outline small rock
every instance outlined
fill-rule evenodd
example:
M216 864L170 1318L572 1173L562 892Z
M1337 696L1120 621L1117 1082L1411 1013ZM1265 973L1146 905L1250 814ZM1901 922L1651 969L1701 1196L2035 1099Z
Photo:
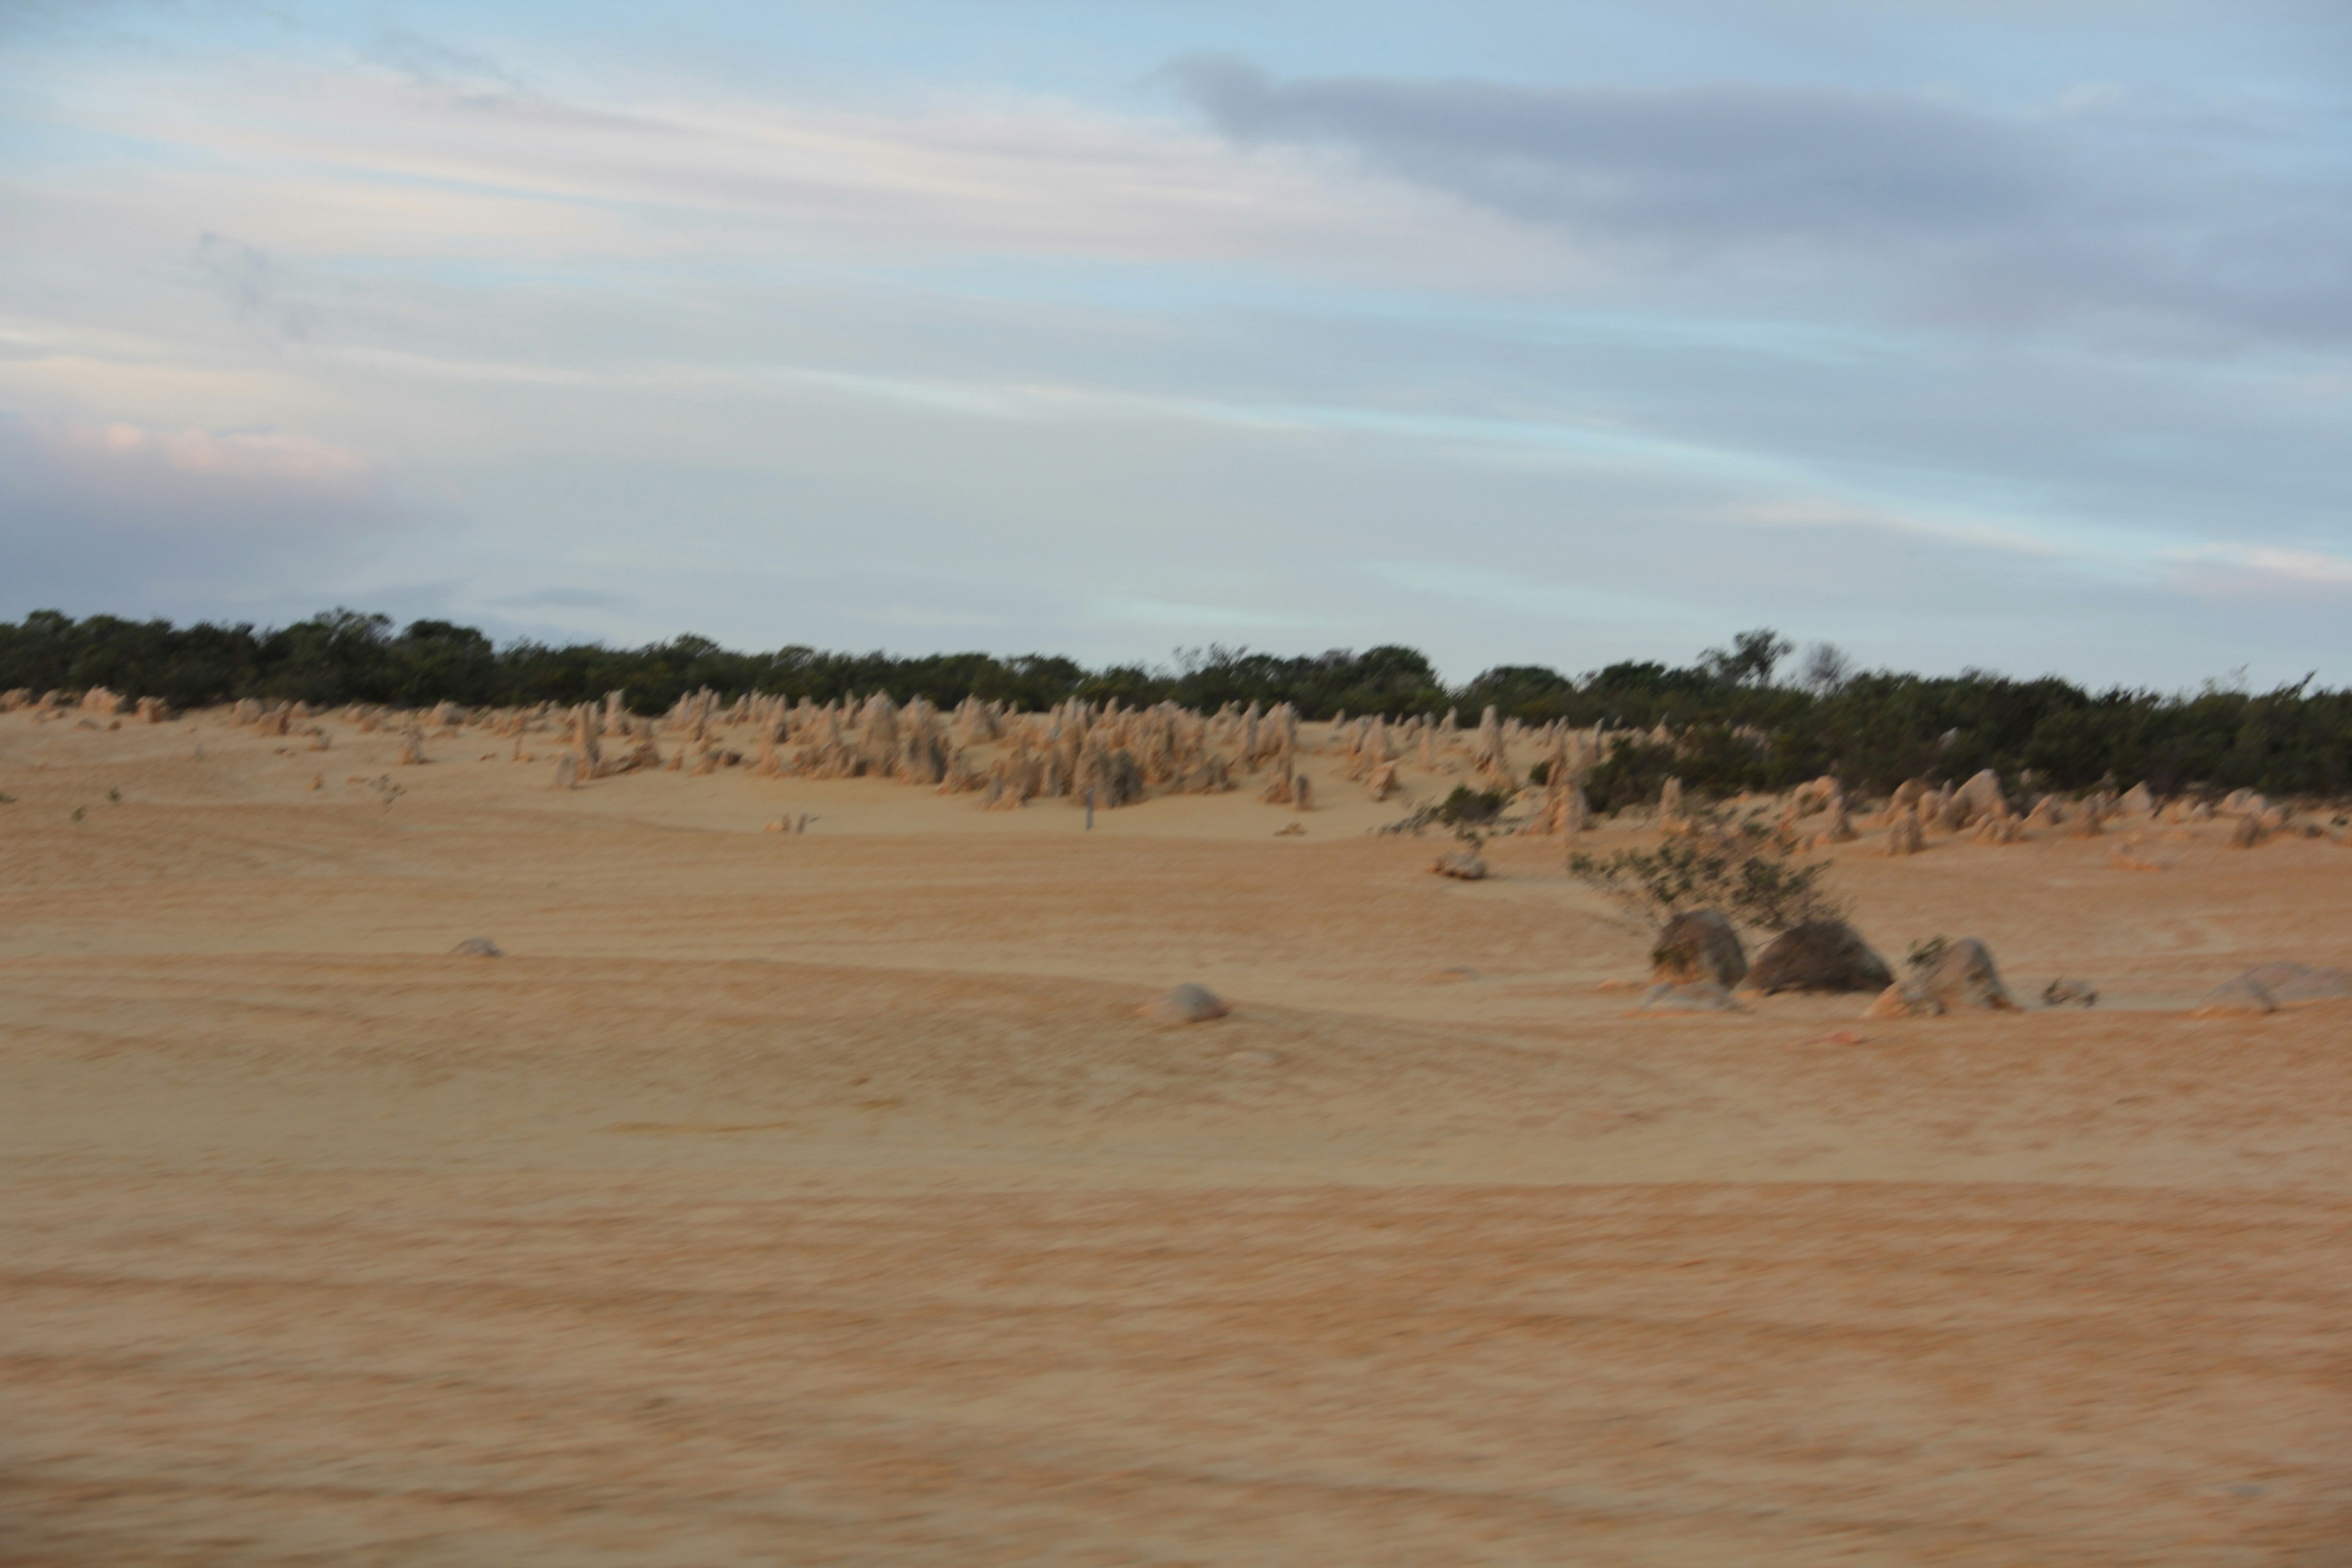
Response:
M1192 1024L1227 1016L1229 1010L1225 1004L1205 987L1189 983L1177 986L1144 1010L1146 1016L1162 1023L1174 1024Z
M2044 1006L2071 1006L2090 1007L2096 1004L2099 993L2087 983L2061 977L2052 981L2041 996Z
M451 955L492 958L503 956L503 951L491 940L484 936L474 936L463 940L451 950Z
M1430 867L1432 873L1444 877L1468 881L1485 879L1488 874L1486 865L1475 851L1464 850L1442 855Z

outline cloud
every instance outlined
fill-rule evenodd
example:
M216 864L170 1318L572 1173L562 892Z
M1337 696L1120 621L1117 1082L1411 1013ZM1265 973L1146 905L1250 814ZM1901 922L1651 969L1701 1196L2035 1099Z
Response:
M2332 124L2199 106L2173 113L2121 92L2076 93L2057 108L1997 111L1925 93L1735 83L1641 89L1371 78L1278 79L1238 58L1180 59L1164 75L1224 136L1246 146L1307 145L1343 150L1374 171L1557 233L1633 279L1662 266L1710 282L1792 284L1819 309L1850 315L1857 281L1908 311L1973 326L2140 316L2270 338L2352 335L2352 174Z
M38 423L0 414L0 554L9 561L0 616L44 606L131 613L182 611L187 605L307 614L330 583L373 560L398 538L403 521L367 464L356 455L291 431L164 430L118 424Z
M90 466L111 464L118 474L280 486L317 492L348 489L367 477L368 466L359 454L292 431L215 432L197 429L159 430L119 423L34 425L28 427L54 453Z
M194 250L194 266L205 285L227 304L237 322L264 335L290 342L306 342L311 334L307 311L285 299L282 271L264 249L208 231L200 235Z
M1170 76L1229 137L1255 143L1322 140L1354 148L1385 167L1522 218L1575 228L1584 225L1675 243L1717 244L1790 237L1831 238L1965 232L2044 217L2063 194L2042 147L2019 130L1934 100L1889 94L1739 85L1655 89L1512 88L1475 82L1334 79L1280 82L1238 59L1196 58L1170 67Z
M482 97L532 94L531 86L499 60L484 53L459 48L404 28L389 27L361 50L362 58L393 69L416 82L449 89Z

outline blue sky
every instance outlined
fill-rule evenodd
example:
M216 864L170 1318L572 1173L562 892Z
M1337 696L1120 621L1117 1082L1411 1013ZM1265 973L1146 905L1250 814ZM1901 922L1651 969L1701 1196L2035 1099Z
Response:
M502 634L1025 651L1147 660L1210 639L1294 651L1410 641L1458 678L1495 663L1679 658L1758 623L1885 665L2179 686L2215 674L2352 682L2352 7L2263 0L1358 5L609 5L0 3L0 616L37 608L280 620L335 604L473 620Z

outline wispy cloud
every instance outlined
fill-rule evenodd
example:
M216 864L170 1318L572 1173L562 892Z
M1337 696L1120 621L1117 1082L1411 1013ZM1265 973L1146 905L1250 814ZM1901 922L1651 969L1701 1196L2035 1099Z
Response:
M1852 309L1859 285L1886 307L1987 327L2054 319L2090 323L2139 314L2206 329L2296 340L2352 334L2352 164L2331 115L2271 112L2262 124L2207 108L2193 127L2116 91L2070 94L2058 104L2000 110L1924 92L1730 83L1638 89L1351 77L1279 79L1238 58L1200 57L1168 67L1167 77L1223 133L1243 145L1341 148L1370 168L1551 231L1623 268L1671 268L1723 281L1726 271L1780 286L1783 300L1833 314Z

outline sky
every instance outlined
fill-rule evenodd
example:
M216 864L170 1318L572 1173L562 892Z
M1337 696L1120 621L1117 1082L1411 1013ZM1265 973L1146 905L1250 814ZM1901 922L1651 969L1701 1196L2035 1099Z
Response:
M2340 0L1455 0L1455 4L808 0L695 4L0 0L0 619L38 609L281 623L336 605L465 621L506 637L641 642L694 631L732 646L1036 652L1149 663L1210 642L1289 652L1410 643L1458 681L1493 665L1688 659L1750 626L1839 645L1864 667L1990 670L2175 689L2209 679L2352 684L2352 14Z

